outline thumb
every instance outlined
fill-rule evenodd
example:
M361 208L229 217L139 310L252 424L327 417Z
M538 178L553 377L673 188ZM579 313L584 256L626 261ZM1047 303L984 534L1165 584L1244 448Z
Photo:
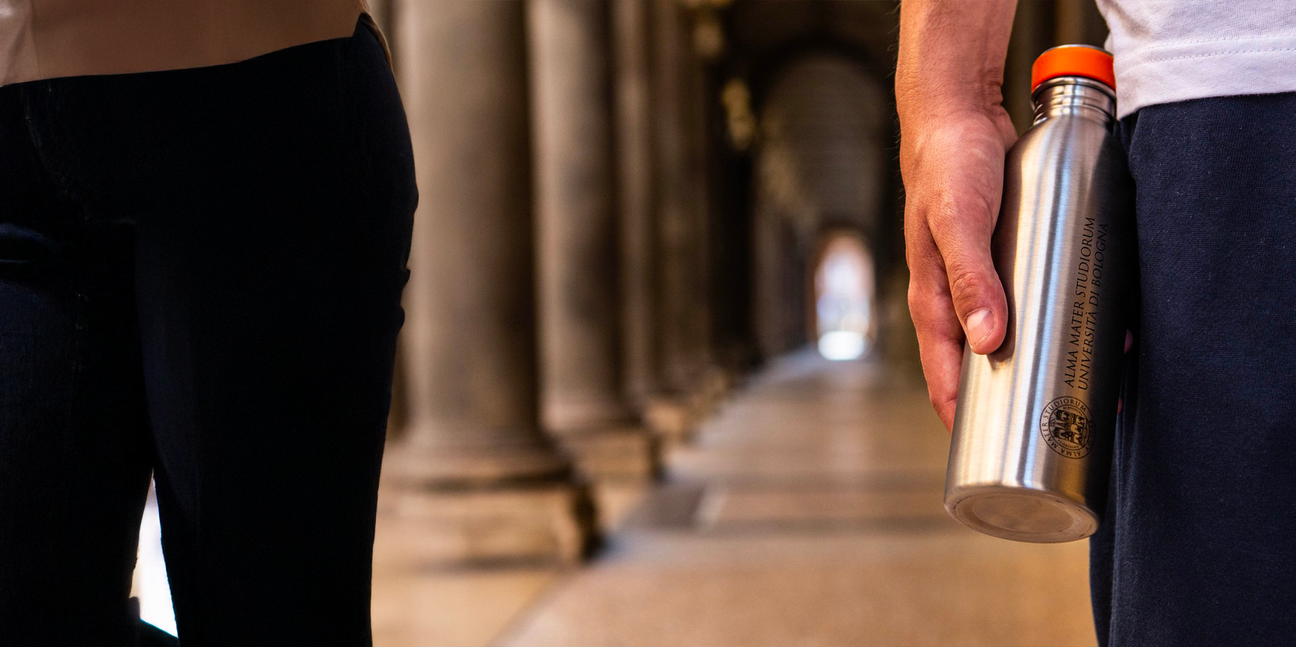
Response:
M1005 293L991 258L988 238L984 243L971 248L965 247L960 254L947 259L947 270L954 309L973 352L984 354L992 352L1002 345L1006 333L1008 316Z

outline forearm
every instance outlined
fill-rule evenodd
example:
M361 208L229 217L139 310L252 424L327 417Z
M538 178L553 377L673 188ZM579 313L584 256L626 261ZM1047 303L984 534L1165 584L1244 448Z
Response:
M906 258L910 269L909 302L931 400L947 429L953 425L964 342L976 353L990 353L1003 342L1008 316L1006 298L990 254L990 243L1001 198L1005 153L1017 135L1002 105L1001 84L1016 0L903 0L896 88L901 130L900 163L905 189Z
M896 83L897 106L902 130L914 122L920 123L954 113L972 111L988 114L1001 113L1003 70L1017 0L903 0L900 19L900 34Z

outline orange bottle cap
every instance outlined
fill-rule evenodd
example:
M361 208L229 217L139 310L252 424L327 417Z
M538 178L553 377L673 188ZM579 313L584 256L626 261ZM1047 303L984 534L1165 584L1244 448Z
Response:
M1079 76L1100 81L1115 90L1115 80L1112 55L1103 49L1086 45L1063 45L1046 50L1037 58L1032 67L1032 92L1045 82L1051 79L1063 76Z

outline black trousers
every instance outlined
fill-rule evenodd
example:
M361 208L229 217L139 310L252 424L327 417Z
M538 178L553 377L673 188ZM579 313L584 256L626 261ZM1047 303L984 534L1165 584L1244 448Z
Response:
M1108 521L1091 542L1091 582L1100 643L1113 646L1290 645L1296 635L1296 390L1296 120L1296 93L1195 100L1148 107L1123 120L1120 127L1135 181L1141 305L1122 421L1117 438Z
M127 645L132 630L128 599L139 524L151 472L157 481L164 547L181 640L186 647L248 645L368 645L372 548L378 480L416 193L407 123L392 76L374 34L360 25L352 37L298 46L236 64L188 70L36 81L0 88L0 645Z

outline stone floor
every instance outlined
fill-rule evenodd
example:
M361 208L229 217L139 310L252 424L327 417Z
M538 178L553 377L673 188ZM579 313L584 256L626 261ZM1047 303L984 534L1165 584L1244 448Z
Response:
M452 647L708 647L918 645L1092 645L1084 542L1053 547L1019 544L980 536L947 519L940 502L948 438L929 409L920 382L886 374L879 365L862 362L831 363L807 354L786 357L734 395L700 431L692 445L671 450L667 481L640 494L634 487L607 487L600 497L612 503L610 540L597 558L580 569L564 570L518 563L483 572L422 565L408 560L399 526L380 519L375 563L374 616L377 647L440 645Z

